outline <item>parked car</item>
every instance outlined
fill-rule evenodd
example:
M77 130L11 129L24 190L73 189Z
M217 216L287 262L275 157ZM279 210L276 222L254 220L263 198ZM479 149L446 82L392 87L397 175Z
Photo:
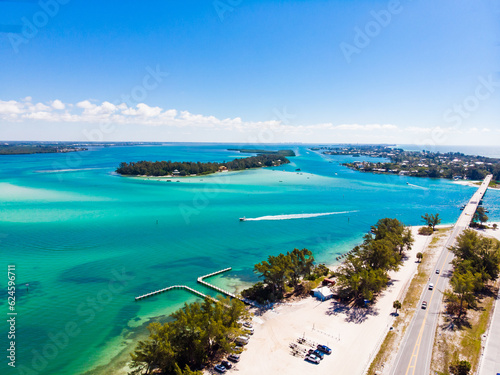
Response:
M305 358L305 360L306 360L313 363L319 364L321 360L316 355L312 354L308 354Z
M434 286L433 282L432 284L431 282L428 286L429 291L430 290L433 290Z
M324 353L323 353L317 349L310 349L308 352L309 355L311 355L311 354L316 356L320 358L320 360L322 360L324 356Z
M254 329L252 328L245 327L243 328L245 333L251 335L255 334L254 333Z
M240 355L238 354L230 354L227 359L230 361L234 362L238 362L240 359Z
M426 309L427 307L427 303L428 302L424 301L422 303L422 309Z
M236 353L241 353L243 351L243 347L240 345L236 345L233 350Z
M243 324L243 326L249 328L253 328L253 326L250 322L246 322L246 320Z
M332 352L332 351L328 346L324 345L317 345L317 349L326 354L331 354Z
M215 371L219 372L220 373L224 373L226 372L226 368L223 366L219 364L214 367Z
M221 364L223 366L227 369L231 369L232 368L232 364L230 362L226 361L222 361Z
M240 336L236 339L236 343L240 345L244 345L248 344L249 338L245 336Z

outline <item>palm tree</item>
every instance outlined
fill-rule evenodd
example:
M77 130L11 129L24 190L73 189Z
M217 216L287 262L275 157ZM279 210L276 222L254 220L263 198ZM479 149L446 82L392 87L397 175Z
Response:
M418 252L416 255L416 256L419 261L420 262L421 262L423 258L423 254L422 252Z
M401 302L398 300L397 300L393 302L393 308L397 309L396 310L395 314L397 315L398 308L399 310L402 306Z

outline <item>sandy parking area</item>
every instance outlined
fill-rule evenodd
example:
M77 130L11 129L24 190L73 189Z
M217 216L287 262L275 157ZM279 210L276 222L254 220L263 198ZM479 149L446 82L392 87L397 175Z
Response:
M403 300L402 295L417 269L416 253L425 249L430 237L417 235L417 228L413 228L415 243L406 260L400 270L391 274L392 283L377 300L376 304L370 309L348 308L333 301L320 302L313 297L309 297L296 303L280 305L260 315L256 314L254 321L255 333L241 356L241 360L229 373L237 371L239 375L272 374L296 375L309 374L324 374L351 375L362 374L371 361L393 321L393 300ZM326 356L319 365L313 364L291 354L290 343L296 343L298 337L304 337L312 342L328 345L333 351L332 355Z

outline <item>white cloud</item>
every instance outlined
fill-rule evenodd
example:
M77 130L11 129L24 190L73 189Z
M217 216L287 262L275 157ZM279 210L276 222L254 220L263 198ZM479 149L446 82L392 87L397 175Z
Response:
M63 110L65 109L65 105L61 101L56 99L57 100L52 101L51 104L52 107L57 110Z
M125 103L98 102L94 100L84 100L74 103L64 103L58 99L45 103L34 103L30 97L20 101L0 101L0 119L9 122L23 122L35 121L68 124L92 124L111 123L115 125L122 125L177 128L181 128L194 134L205 132L222 135L231 134L250 140L255 139L260 142L316 139L320 140L353 138L357 140L366 139L374 139L380 136L388 139L396 134L403 135L429 133L436 129L415 127L401 128L393 124L359 124L355 123L347 124L320 123L316 124L291 124L277 119L265 121L245 121L240 117L220 119L212 115L195 114L185 110L167 109L142 103L130 107Z
M24 103L19 103L13 100L7 101L1 101L0 99L0 116L3 115L14 115L22 113Z
M396 130L399 128L395 125L389 124L368 124L364 125L356 124L344 124L340 125L334 127L337 129L344 130L362 130L366 131L379 130Z

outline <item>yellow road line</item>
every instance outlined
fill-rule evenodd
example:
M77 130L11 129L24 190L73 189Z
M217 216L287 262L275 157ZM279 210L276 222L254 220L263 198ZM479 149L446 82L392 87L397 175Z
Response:
M434 288L430 298L427 306L427 310L422 323L417 340L415 344L409 364L406 371L405 375L408 375L411 368L413 369L410 375L414 375L420 347L421 342L426 321L428 316L431 303L435 292L437 288ZM443 269L446 262L450 253L448 252L442 265L441 270ZM436 285L441 276L440 272L436 281ZM415 358L415 362L412 366L412 363Z

